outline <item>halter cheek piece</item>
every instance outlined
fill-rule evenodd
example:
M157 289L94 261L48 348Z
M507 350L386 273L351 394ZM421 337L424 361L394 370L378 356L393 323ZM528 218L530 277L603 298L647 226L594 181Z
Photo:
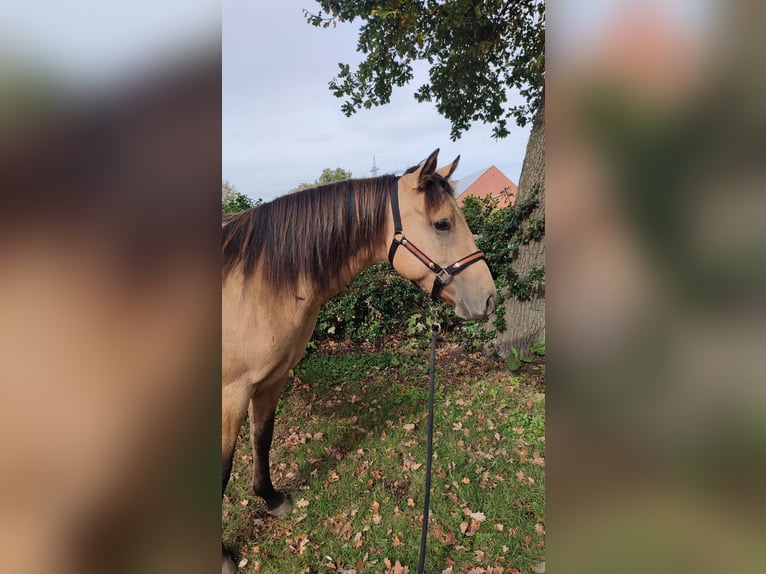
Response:
M446 267L442 267L418 248L405 237L402 226L398 198L398 190L395 185L390 191L390 195L394 224L394 234L389 251L388 258L393 268L394 257L399 246L403 246L435 274L431 295L432 300L437 301L443 288L451 283L455 275L471 265L486 258L481 251L474 252L458 260Z

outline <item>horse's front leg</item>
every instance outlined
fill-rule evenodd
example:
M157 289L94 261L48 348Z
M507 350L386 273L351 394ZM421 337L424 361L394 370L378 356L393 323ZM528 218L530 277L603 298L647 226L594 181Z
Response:
M237 438L242 425L249 401L248 394L233 392L234 387L224 388L222 395L222 495L225 491L230 477ZM222 574L235 574L237 569L231 556L227 550L222 547Z
M269 514L279 517L288 514L292 509L292 503L284 494L275 490L272 484L269 465L269 454L273 436L274 420L276 408L285 380L286 376L252 398L249 405L250 435L253 454L253 493L266 501Z

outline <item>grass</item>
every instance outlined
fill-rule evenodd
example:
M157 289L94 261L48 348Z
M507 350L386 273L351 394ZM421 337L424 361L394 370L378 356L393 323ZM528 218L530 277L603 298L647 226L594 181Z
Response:
M418 558L424 489L427 376L427 349L403 349L392 343L386 350L325 345L304 359L288 384L279 407L271 458L273 484L291 495L295 507L291 516L275 520L266 514L264 503L250 492L251 455L245 426L241 432L232 476L222 510L224 542L237 553L241 572L284 573L415 573ZM456 346L442 343L437 362L437 389L431 509L426 572L528 572L544 559L544 392L541 363L526 366L512 376L501 362L463 353Z

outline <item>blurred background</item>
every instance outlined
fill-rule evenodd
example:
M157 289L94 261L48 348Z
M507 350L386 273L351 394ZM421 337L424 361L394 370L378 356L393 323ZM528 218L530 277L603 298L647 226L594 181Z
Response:
M766 429L766 325L764 321L766 276L766 190L764 81L763 2L607 2L549 2L546 187L548 194L547 311L548 323L547 462L547 565L550 572L762 572L766 564L764 496Z
M109 3L81 0L63 3L33 0L4 5L0 27L0 388L0 572L46 573L215 571L220 561L219 324L220 49L220 6L217 2Z

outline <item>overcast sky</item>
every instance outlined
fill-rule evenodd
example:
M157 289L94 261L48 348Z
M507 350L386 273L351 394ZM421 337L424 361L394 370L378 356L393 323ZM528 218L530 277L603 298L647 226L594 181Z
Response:
M425 76L416 74L413 84L394 90L391 103L385 106L358 112L348 119L339 109L343 101L332 95L327 84L337 74L339 62L355 64L362 59L356 51L358 22L327 29L315 28L306 22L301 9L316 11L317 4L311 0L283 0L279 2L263 3L250 0L226 0L223 5L223 177L248 196L268 200L285 193L300 183L316 181L324 168L341 167L352 172L353 177L369 177L374 155L380 174L400 172L424 159L434 149L441 148L439 166L461 155L460 165L454 177L459 179L494 164L513 181L518 182L529 131L513 126L512 135L502 141L491 138L491 126L477 125L456 142L449 140L450 123L437 113L431 103L417 103L412 95Z

